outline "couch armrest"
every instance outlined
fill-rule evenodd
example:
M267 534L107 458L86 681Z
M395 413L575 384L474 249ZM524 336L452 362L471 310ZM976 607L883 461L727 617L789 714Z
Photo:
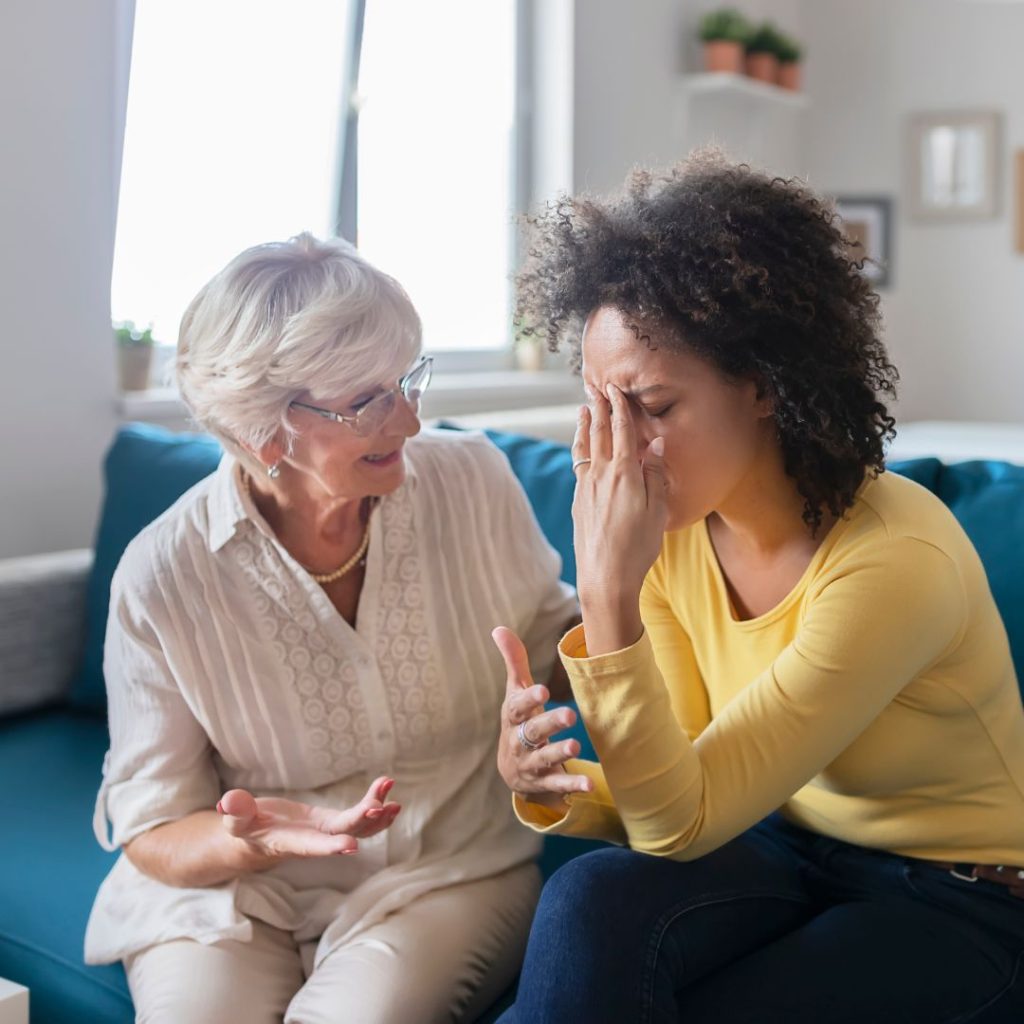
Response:
M75 550L50 554L0 560L0 716L28 710L62 700L79 663L85 632L85 596L87 579L93 556L90 550Z

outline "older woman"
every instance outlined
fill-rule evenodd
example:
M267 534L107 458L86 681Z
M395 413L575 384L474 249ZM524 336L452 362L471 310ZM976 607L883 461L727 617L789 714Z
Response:
M639 174L620 198L568 201L541 219L521 293L523 318L544 334L572 336L591 397L576 434L575 544L583 625L565 636L560 648L601 764L576 760L566 741L544 744L569 721L566 709L545 711L528 681L528 655L507 630L496 633L511 666L501 766L524 823L538 831L603 837L621 845L572 860L548 881L533 927L512 1021L842 1024L1024 1021L1024 900L1024 787L1024 713L1007 639L979 557L949 509L925 488L884 470L884 443L894 424L885 407L897 377L879 338L878 298L848 253L832 210L798 182L772 179L706 154L662 176Z
M101 843L124 851L98 893L86 939L89 962L124 961L140 1022L428 1022L470 1018L505 986L518 968L538 890L537 839L517 826L495 765L495 718L502 701L501 662L486 636L497 622L515 622L541 671L553 669L556 640L577 608L506 459L479 434L419 433L418 402L431 368L420 356L420 321L402 289L343 243L304 237L246 250L202 289L183 318L177 359L180 391L198 422L221 440L227 452L219 467L132 541L114 577L106 651L111 740L96 814Z

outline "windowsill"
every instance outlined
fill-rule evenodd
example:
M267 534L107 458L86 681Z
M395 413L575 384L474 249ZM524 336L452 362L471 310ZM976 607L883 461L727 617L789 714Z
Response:
M498 411L577 403L583 400L582 383L567 368L533 372L512 370L448 373L435 373L423 402L423 418L432 418L481 414ZM117 411L121 420L159 423L175 429L188 429L188 414L176 388L159 388L140 392L122 393L117 399Z

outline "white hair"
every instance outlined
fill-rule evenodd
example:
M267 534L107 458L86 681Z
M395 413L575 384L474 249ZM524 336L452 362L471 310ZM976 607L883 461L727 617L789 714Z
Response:
M317 402L354 394L397 375L412 363L421 347L421 323L409 297L395 280L363 259L350 244L340 239L320 240L305 232L289 240L253 246L236 257L201 289L185 312L179 332L176 373L180 393L196 421L235 454L244 457L244 445L256 449L282 433L289 447L296 432L287 416L289 404L305 391Z

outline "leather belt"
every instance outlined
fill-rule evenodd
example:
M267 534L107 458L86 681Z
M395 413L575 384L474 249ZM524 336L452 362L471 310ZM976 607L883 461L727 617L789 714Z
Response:
M1007 887L1011 895L1024 900L1024 869L1002 865L975 865L942 861L925 860L916 858L906 858L917 863L948 872L959 880L972 883L982 880L996 883Z

